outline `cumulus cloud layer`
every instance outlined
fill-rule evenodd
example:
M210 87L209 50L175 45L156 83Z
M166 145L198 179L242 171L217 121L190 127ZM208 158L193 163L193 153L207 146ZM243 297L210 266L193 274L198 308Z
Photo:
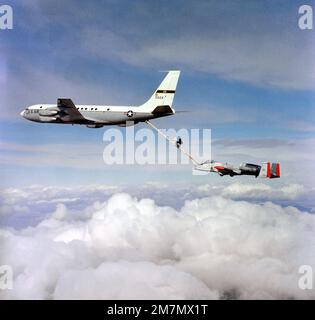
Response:
M294 206L306 211L315 211L314 190L297 183L290 183L281 179L270 181L246 179L231 180L230 178L225 179L219 178L221 183L216 183L205 176L206 183L194 184L151 182L136 186L90 185L71 187L43 186L37 185L21 188L3 188L0 193L0 212L1 224L18 228L33 226L45 219L58 207L57 214L62 214L64 205L68 208L68 212L73 218L80 219L86 217L100 204L116 193L127 193L135 197L152 199L159 205L167 205L180 210L186 201L210 196L221 196L227 198L252 202L272 201L283 206Z
M272 298L276 299L295 298L315 298L314 291L303 291L298 288L298 269L301 264L315 265L315 258L313 254L315 246L315 220L313 215L304 213L293 207L282 207L269 202L259 204L233 200L219 196L208 197L186 201L180 209L159 206L151 199L137 199L125 193L116 193L103 203L98 202L86 209L80 217L74 217L66 205L58 205L53 213L35 226L22 229L3 228L0 234L3 244L0 255L2 261L14 268L14 288L0 293L2 298L58 299L101 299L158 298L165 299Z

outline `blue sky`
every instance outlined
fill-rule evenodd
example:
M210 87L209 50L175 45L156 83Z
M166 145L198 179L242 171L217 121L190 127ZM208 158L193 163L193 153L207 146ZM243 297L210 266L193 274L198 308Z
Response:
M19 112L27 106L37 103L54 103L58 97L70 97L77 104L140 104L151 94L164 76L157 71L179 68L182 72L175 99L175 108L190 112L154 122L161 128L212 128L212 139L223 141L227 139L234 140L236 148L242 140L242 155L233 154L235 148L215 146L215 154L220 161L260 160L259 148L252 148L252 141L264 142L267 160L282 161L291 182L304 182L308 187L312 186L313 157L312 148L315 133L314 53L314 31L298 29L298 8L304 1L195 1L190 3L186 1L136 1L67 1L63 2L30 0L23 4L13 1L7 1L14 9L14 29L0 32L0 67L2 88L0 134L1 165L4 178L0 183L4 186L39 184L68 185L99 183L131 184L141 181L179 181L195 183L209 181L209 177L193 177L189 167L143 167L98 165L102 160L104 128L93 131L84 127L35 124L20 118ZM309 174L305 177L300 175L300 162ZM280 154L274 140L283 143ZM210 179L217 182L217 176Z
M314 265L315 161L315 97L314 30L301 31L298 27L298 7L306 3L315 5L314 1L274 0L194 0L124 1L38 0L16 1L5 0L14 10L14 30L0 30L0 168L0 240L6 244L0 250L0 264L11 266L14 272L14 289L0 292L6 298L48 299L93 298L180 298L303 299L314 298L314 291L298 289L299 265ZM154 121L159 128L212 128L212 159L237 165L242 162L258 163L269 160L281 163L281 179L263 179L245 176L193 175L191 165L106 165L103 160L104 143L103 136L107 128L93 129L77 126L32 123L22 118L19 113L27 106L39 103L54 103L60 97L69 97L77 104L137 105L145 101L157 87L164 75L160 70L178 69L182 71L175 98L175 109L190 111ZM136 131L146 127L142 124L135 127Z

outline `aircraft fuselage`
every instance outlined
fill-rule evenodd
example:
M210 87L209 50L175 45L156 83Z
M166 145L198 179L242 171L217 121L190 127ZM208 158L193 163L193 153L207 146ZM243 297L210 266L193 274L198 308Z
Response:
M172 113L154 114L151 112L141 110L141 107L133 106L108 106L86 105L77 105L76 107L85 119L70 119L68 121L61 117L62 113L62 109L55 104L36 104L28 107L20 113L25 119L36 122L45 123L53 123L76 124L101 126L110 125L124 125L128 121L136 123L151 119L167 116L175 114L175 110L172 108Z

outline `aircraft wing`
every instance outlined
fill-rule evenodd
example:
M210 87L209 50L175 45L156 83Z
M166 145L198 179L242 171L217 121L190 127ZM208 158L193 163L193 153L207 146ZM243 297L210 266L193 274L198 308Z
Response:
M57 101L57 108L61 110L60 117L61 120L67 122L69 121L86 120L83 116L78 110L71 99L59 98Z

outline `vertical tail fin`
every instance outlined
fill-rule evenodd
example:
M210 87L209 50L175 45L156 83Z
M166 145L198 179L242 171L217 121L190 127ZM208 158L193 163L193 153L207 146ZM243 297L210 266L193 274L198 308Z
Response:
M269 179L276 178L280 178L280 164L278 163L263 162L259 175L259 177L264 178L271 178Z
M167 106L171 109L177 85L180 74L180 71L175 70L173 71L169 71L159 86L153 94L149 100L139 107L145 111L152 112L156 107L161 106Z

